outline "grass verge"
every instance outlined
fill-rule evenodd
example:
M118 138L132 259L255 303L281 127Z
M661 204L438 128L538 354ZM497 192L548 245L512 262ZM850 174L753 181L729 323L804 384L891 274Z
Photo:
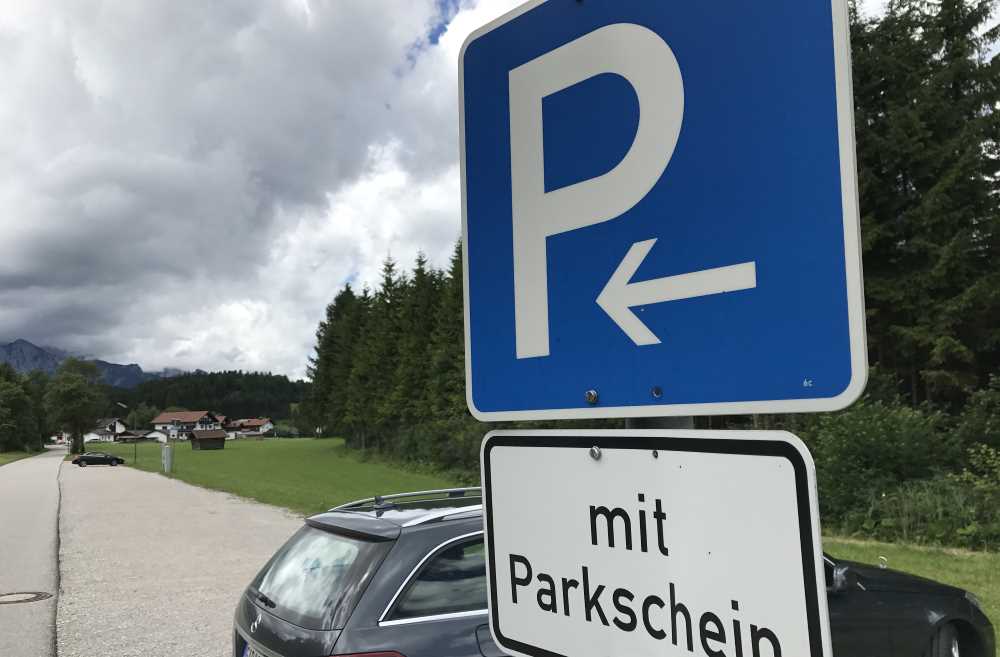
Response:
M879 555L887 558L889 568L910 573L966 589L976 595L983 605L987 616L995 623L1000 623L1000 553L987 553L945 548L937 548L832 537L825 537L823 543L825 551L833 557L870 564L877 564Z
M35 455L36 453L17 451L12 452L0 452L0 466L17 460Z
M443 488L456 485L454 481L438 475L411 471L398 465L375 460L362 460L344 446L341 439L281 439L261 441L245 440L228 441L224 450L195 452L187 442L175 442L173 476L188 483L224 491L309 515L351 500L394 492ZM160 443L142 443L134 446L130 444L87 445L89 450L113 453L126 459L126 464L153 472L160 471ZM133 463L134 450L137 458Z

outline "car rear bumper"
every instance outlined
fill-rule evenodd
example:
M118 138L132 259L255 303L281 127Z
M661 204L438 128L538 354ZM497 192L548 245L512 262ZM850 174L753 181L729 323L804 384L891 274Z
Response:
M334 646L340 635L340 630L309 630L284 621L258 605L244 594L237 606L234 618L233 641L233 657L242 657L247 646L251 646L256 652L264 657L313 657L332 654Z

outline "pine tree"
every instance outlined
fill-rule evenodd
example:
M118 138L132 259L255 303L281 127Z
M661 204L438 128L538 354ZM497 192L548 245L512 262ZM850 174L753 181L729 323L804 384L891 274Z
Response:
M45 396L51 378L44 372L36 370L26 375L24 382L25 391L30 400L32 420L31 425L31 432L25 436L25 443L34 448L41 449L55 431L45 408Z
M368 436L372 429L372 419L375 413L374 390L378 383L377 372L377 357L372 331L374 319L373 314L374 298L366 286L358 298L357 337L351 355L344 404L344 409L340 424L349 444L367 448Z
M5 363L0 363L0 451L23 450L30 439L29 435L34 429L34 419L31 406L31 400L25 389L24 378L9 365Z
M346 286L345 292L338 296L338 300L335 321L332 326L334 350L330 359L331 374L327 383L325 424L335 431L342 432L347 401L350 393L349 384L354 352L359 342L369 302L361 299L353 293L350 286Z
M429 365L431 345L430 337L435 327L435 318L439 301L442 275L428 267L427 258L421 253L417 257L414 268L402 302L400 325L400 351L394 379L395 387L392 403L396 410L399 425L403 427L418 425L433 419L433 412L429 405L430 400L429 388L431 372Z
M996 193L998 118L995 109L1000 99L999 68L987 54L996 42L996 30L982 30L995 5L995 0L892 0L881 20L855 18L853 42L857 138L870 356L873 363L898 374L914 404L926 399L943 403L960 399L968 389L984 384L988 373L1000 366L1000 278L1000 210Z
M431 336L430 363L430 404L437 418L457 418L467 416L465 392L464 299L462 257L462 245L460 241L455 246L441 290L441 299L434 330Z
M391 442L398 427L397 409L394 404L395 376L401 351L401 342L403 338L402 321L404 300L408 292L409 284L405 277L399 274L395 262L390 256L383 263L380 285L374 297L368 334L370 350L368 365L374 369L372 378L378 383L370 388L374 413L371 418L377 449L383 449Z
M350 375L350 359L349 352L354 348L354 337L344 326L353 320L352 314L356 311L357 299L349 283L337 295L332 303L327 306L325 319L321 322L316 334L317 342L314 355L310 360L308 375L312 384L305 411L315 424L334 431L343 414L343 400L340 383ZM339 367L346 360L346 367Z

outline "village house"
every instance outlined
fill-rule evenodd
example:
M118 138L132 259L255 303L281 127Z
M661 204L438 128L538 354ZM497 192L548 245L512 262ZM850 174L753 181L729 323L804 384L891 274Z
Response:
M166 434L160 431L144 429L130 429L118 436L118 440L124 442L147 441L157 440L161 442L166 442Z
M127 429L123 421L118 418L101 418L95 423L95 427L90 431L84 435L84 442L115 442L121 434L125 433Z
M255 437L267 435L274 430L274 423L268 418L250 418L246 419L231 420L225 427L229 439L240 437Z
M220 430L222 426L218 418L214 413L207 411L166 411L157 416L153 421L154 430L160 432L168 438L172 440L186 440L189 432L196 431Z
M156 440L162 443L166 443L168 439L168 434L160 430L155 429L146 432L145 437L146 440Z

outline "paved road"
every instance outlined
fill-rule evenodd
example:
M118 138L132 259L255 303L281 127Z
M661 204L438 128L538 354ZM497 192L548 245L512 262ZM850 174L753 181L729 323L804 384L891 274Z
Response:
M57 587L56 536L59 495L57 478L65 449L53 449L41 455L17 461L0 467L0 595L15 592L40 592L55 595ZM53 657L56 601L54 597L43 601L17 604L0 604L0 655L7 657Z
M62 588L58 603L58 644L60 657L231 657L231 623L236 601L251 578L290 534L302 525L301 520L284 510L189 485L162 476L122 467L97 466L80 468L65 463L61 473L62 494L60 567Z

